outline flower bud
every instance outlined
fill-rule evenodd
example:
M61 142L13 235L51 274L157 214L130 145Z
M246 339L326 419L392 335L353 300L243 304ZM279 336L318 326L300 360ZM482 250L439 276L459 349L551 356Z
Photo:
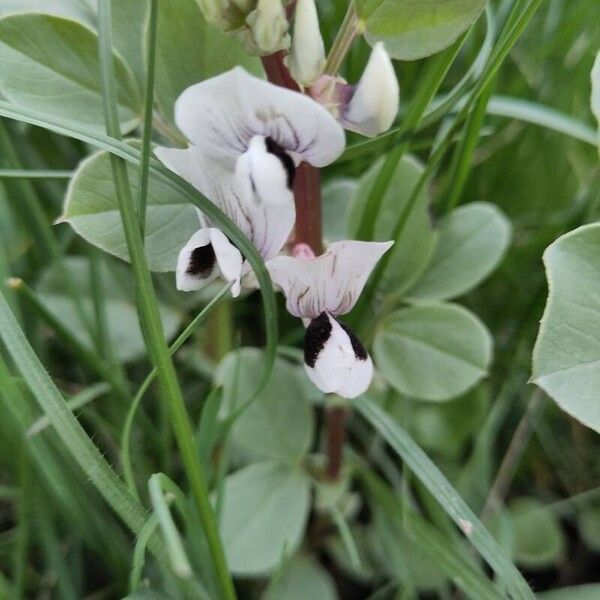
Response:
M246 18L247 31L243 34L242 39L249 53L264 56L272 54L277 51L287 49L290 43L289 36L287 32L289 24L281 0L258 0L256 7Z
M256 0L197 0L204 17L208 23L223 31L233 31L243 26L245 21L246 15L251 11Z
M295 11L293 35L290 55L286 61L291 74L300 85L306 86L313 82L321 73L325 60L325 53L323 40L320 33L318 17L314 0L298 0Z
M352 97L341 116L342 123L345 128L362 134L369 137L373 137L388 130L391 126L398 112L399 100L399 87L391 60L382 42L378 42L374 47L366 67Z

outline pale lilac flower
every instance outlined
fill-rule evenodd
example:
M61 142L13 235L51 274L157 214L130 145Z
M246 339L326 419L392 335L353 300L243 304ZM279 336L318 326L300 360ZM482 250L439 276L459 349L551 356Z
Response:
M336 318L349 312L354 306L371 272L382 255L392 246L393 242L340 241L330 245L326 252L318 257L306 258L305 252L297 253L297 257L279 256L266 263L273 282L278 285L286 296L286 308L293 315L304 319L308 324L305 335L304 352L305 368L309 377L319 389L326 393L335 393L346 398L353 398L363 393L369 386L374 372L371 359L357 336Z

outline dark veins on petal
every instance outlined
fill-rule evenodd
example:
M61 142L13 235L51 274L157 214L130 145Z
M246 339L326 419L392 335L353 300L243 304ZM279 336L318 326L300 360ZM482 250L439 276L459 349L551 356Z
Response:
M216 261L216 256L212 244L208 244L194 249L191 254L189 264L186 271L188 275L206 277L211 273Z
M368 354L362 343L353 331L348 328L345 324L336 319L341 327L346 332L349 337L355 356L359 360L367 360Z
M270 137L266 137L265 140L267 151L272 154L278 157L287 173L287 187L291 190L293 185L295 173L295 168L294 161L280 145Z
M319 354L332 333L332 326L327 314L324 312L311 321L306 330L304 344L304 360L307 365L312 368L314 367Z

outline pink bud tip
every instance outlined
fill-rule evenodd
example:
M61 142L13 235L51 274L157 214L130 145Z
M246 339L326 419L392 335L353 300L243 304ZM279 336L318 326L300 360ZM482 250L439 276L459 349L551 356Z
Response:
M315 254L309 245L305 243L299 243L294 245L292 252L293 257L302 260L311 260L315 258Z

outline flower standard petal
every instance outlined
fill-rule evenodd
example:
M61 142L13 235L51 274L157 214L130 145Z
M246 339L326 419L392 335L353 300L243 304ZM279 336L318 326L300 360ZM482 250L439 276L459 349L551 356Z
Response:
M345 143L344 132L338 122L320 105L301 93L285 89L252 76L238 66L226 73L189 87L178 98L175 108L175 119L178 126L191 142L209 155L225 162L233 169L238 156L247 150L253 136L269 137L285 150L317 167L322 167L332 162L342 153Z
M341 121L345 128L362 134L369 137L373 137L388 130L391 126L397 114L399 105L399 87L392 62L381 41L374 46L370 58L353 95L347 106L341 111Z
M314 319L324 312L337 316L349 312L356 302L368 277L379 259L391 246L394 242L383 242L342 241L331 244L325 253L311 260L282 256L274 258L266 264L273 280L282 290L286 297L286 306L288 311L297 317Z

